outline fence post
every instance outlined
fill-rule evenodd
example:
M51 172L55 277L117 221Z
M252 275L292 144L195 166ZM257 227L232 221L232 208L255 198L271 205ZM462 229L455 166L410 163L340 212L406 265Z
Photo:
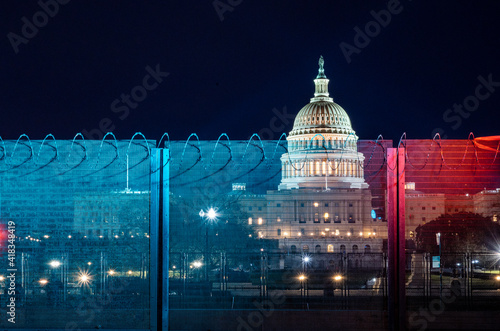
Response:
M387 154L387 203L388 233L388 296L389 324L390 330L405 330L406 318L405 287L405 263L406 259L405 252L405 189L404 182L405 174L404 170L405 164L405 150L402 148L389 148Z
M169 266L168 258L169 248L169 180L168 149L154 148L151 152L151 172L150 176L151 202L150 209L151 213L150 218L150 252L151 256L150 261L150 330L168 330L168 324L169 276L168 272Z

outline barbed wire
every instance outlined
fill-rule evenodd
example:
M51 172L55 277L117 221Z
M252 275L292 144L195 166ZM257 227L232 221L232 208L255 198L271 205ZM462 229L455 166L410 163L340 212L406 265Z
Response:
M490 165L486 166L482 166L479 161L478 155L478 146L476 145L480 145L476 142L476 138L475 138L473 133L471 132L470 131L468 139L470 140L471 135L473 137L472 141L474 148L474 149L476 161L477 165L483 169L487 169L491 167L495 162L500 149L500 139L497 140L499 141L497 145L497 146L493 160Z
M469 141L468 139L467 141L466 148L461 161L459 165L456 167L452 167L448 165L444 157L443 148L441 144L441 138L439 134L440 133L436 133L433 139L433 141L436 141L436 137L440 138L437 141L438 145L440 148L440 154L442 162L444 166L451 170L456 170L462 167L466 156L468 151Z
M220 153L218 147L223 146L228 153L221 166L217 167L214 172L203 177L205 179L220 172L231 164L235 164L237 170L248 163L248 157L250 153L250 145L257 148L261 154L260 159L250 172L254 170L264 162L269 170L275 163L278 147L283 148L289 163L297 172L304 169L306 163L312 160L311 155L321 152L326 154L327 167L334 171L338 169L348 153L357 153L353 158L363 170L367 170L373 161L376 149L381 147L383 158L379 169L373 173L378 173L385 165L391 170L387 162L386 150L381 141L385 140L381 134L374 140L368 141L374 144L368 159L361 162L362 154L366 154L349 147L349 142L355 142L357 137L351 133L343 141L342 147L334 149L327 147L327 139L321 134L314 135L303 148L291 150L286 146L286 133L282 134L274 146L271 158L268 158L263 141L259 135L255 133L247 140L241 159L235 157L235 150L228 135L224 133L219 136L211 152L204 153L200 139L196 133L192 133L185 141L180 158L176 164L176 168L181 171L171 177L173 179L182 175L195 168L197 164L201 163L204 170L210 170L216 163L221 164L221 159L216 157L216 153ZM41 142L37 141L39 150L35 151L34 143L27 134L22 134L14 141L5 140L0 136L0 167L2 160L6 168L0 169L0 173L7 172L32 162L33 169L23 174L25 176L42 169L55 162L66 168L56 175L63 175L81 166L86 162L91 161L87 141L82 134L78 133L73 137L67 156L62 156L59 142L53 134L47 134ZM453 170L460 169L464 165L469 153L469 143L474 147L474 160L478 167L485 169L492 167L497 160L500 149L500 140L495 150L480 143L480 138L475 138L472 132L468 136L464 152L457 165L447 159L447 145L437 132L426 149L424 163L417 166L411 158L411 146L409 146L406 131L401 137L398 144L398 148L405 148L405 161L411 168L419 171L425 169L429 164L434 146L439 148L441 164L448 169ZM126 161L120 153L116 136L109 131L100 141L97 151L97 156L92 163L92 175L109 167L115 162L122 166ZM147 139L142 133L136 132L129 141L124 154L128 159L132 144L144 148L145 155L134 165L128 165L128 168L135 167L151 156L151 148ZM168 165L172 160L172 143L169 136L165 131L157 145L152 142L152 147L160 147L164 141L169 154L163 165ZM495 153L490 162L482 164L479 155L479 151L490 150ZM192 156L187 154L188 147L196 150L197 157L193 164L184 167L186 160L193 160ZM113 159L109 159L109 152L106 152L106 161L102 164L105 146L112 146L114 153ZM290 155L299 151L300 160ZM318 148L312 148L318 141L322 142ZM13 146L12 150L8 151L9 143ZM197 139L196 143L190 143L191 139ZM79 146L80 152L76 152L75 146ZM135 142L140 137L141 143ZM53 153L48 157L49 150ZM223 144L222 139L228 141ZM237 178L244 176L240 174Z

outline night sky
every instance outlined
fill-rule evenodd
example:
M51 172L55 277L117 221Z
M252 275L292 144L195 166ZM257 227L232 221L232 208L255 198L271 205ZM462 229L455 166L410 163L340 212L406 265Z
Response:
M0 5L1 50L0 55L0 136L4 139L16 139L25 132L32 139L42 139L51 132L57 139L71 139L79 132L88 132L87 136L100 137L102 128L111 129L119 139L127 139L140 130L148 139L158 139L167 131L171 140L184 140L193 132L205 140L216 140L221 133L227 133L231 139L248 139L253 133L261 132L264 139L278 139L281 133L291 131L292 119L313 95L319 55L325 58L325 72L330 81L330 94L347 112L360 139L375 139L378 135L398 141L404 131L409 138L430 138L437 128L449 138L466 138L471 130L477 136L498 135L500 95L500 2L496 1L363 1L258 1L243 0L198 1L62 1L56 9L54 0L42 0L41 4L34 1L2 1Z

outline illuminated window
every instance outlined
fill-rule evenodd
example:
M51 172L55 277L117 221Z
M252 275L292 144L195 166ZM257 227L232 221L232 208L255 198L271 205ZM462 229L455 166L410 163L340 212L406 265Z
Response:
M318 207L319 205L319 203L318 202L314 202L314 207Z
M262 225L263 221L263 219L262 218L258 218L258 224L261 225Z
M252 225L253 220L250 216L248 219L248 224L251 225Z
M327 252L332 253L334 252L334 246L331 244L330 243L327 247Z
M281 219L278 215L277 220L277 222L281 222Z

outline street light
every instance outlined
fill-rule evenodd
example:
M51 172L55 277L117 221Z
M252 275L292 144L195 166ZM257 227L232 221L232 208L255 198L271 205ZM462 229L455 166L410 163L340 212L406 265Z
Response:
M49 262L49 265L53 268L58 268L61 264L61 262L56 260L52 260L54 261Z
M307 279L306 275L305 274L301 274L298 277L299 282L300 280L300 290L301 298L303 298L305 293L305 282Z
M312 260L310 256L306 254L304 254L302 258L303 270L304 275L308 274L307 273L307 267L310 262L311 264L311 260ZM308 297L308 288L307 277L304 279L306 280L304 288L304 291Z
M86 272L81 272L79 275L78 280L81 285L88 285L91 281L92 279L90 275Z
M212 221L216 219L217 215L216 211L212 208L210 208L207 213L207 215L208 219Z
M442 266L441 245L442 247L441 237L441 233L439 232L437 233L436 234L436 238L437 244L439 247L439 264L440 270L439 268L440 284L440 298L442 295L442 270L443 270Z
M89 272L84 270L80 270L77 276L78 285L81 287L81 293L83 296L84 292L84 286L90 286L88 285L92 282L92 278Z
M63 289L62 287L63 299L65 302L66 298L66 291L65 272L65 265L63 265L63 263L57 260L53 260L49 262L49 264L53 270L58 268L61 267L60 270L60 280L62 284ZM53 272L53 276L55 276L55 270ZM64 257L63 255L63 259L64 261Z
M205 280L207 281L209 280L208 275L208 269L210 265L210 260L209 247L208 236L209 226L208 222L205 222L205 255L204 257L206 266L205 271ZM210 207L206 212L202 210L200 210L199 215L203 222L203 218L204 218L208 219L212 224L216 220L219 215L218 214L216 210L212 207Z
M341 295L343 298L344 294L344 286L343 282L344 278L341 274L337 274L333 276L333 280L335 284L334 288L333 289L333 294L334 296L335 288L338 287L339 287L341 291Z

